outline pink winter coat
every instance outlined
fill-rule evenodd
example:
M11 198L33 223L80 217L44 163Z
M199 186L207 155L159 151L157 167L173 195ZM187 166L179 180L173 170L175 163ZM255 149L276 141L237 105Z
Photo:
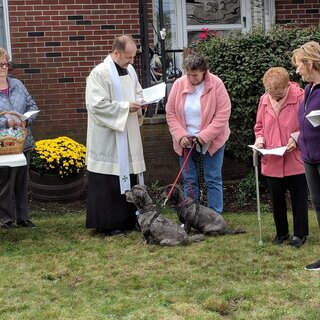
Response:
M269 149L286 146L291 135L292 134L299 131L297 112L301 101L303 100L304 92L297 83L291 82L286 100L282 106L277 117L270 101L268 93L265 93L260 99L259 105L256 118L256 123L254 127L254 131L256 138L263 137L265 142L264 148ZM263 175L273 177L283 177L300 174L304 173L304 167L302 159L301 160L300 150L297 148L291 152L285 152L284 156L268 155L261 156L261 171Z
M201 119L199 136L205 143L209 143L208 151L210 155L214 154L219 148L223 146L228 139L230 134L229 123L228 123L231 111L231 104L229 96L225 87L221 79L207 71L204 76L204 90L200 98L200 103L201 107L200 114ZM169 95L166 107L166 118L173 141L173 148L178 155L182 156L182 148L180 144L180 140L187 135L184 108L187 93L193 93L194 89L187 76L185 75L175 81Z

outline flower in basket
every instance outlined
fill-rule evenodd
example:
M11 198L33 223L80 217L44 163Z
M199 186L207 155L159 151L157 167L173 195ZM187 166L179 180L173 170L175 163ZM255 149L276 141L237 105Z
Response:
M64 136L53 139L40 140L35 143L35 148L31 155L30 168L34 171L40 174L58 174L61 178L79 173L83 171L85 166L85 162L86 150L85 146L67 137Z

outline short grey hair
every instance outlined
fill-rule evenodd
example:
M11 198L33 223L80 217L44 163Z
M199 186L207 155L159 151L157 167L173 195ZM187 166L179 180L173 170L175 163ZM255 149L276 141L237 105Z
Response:
M209 68L209 61L208 57L205 56L197 53L189 53L185 58L183 64L183 69L186 70L194 70L207 71Z
M115 38L115 39L112 46L112 51L114 51L116 50L120 52L124 52L126 49L127 44L130 42L136 45L136 43L134 39L130 36L126 35L122 35L120 36Z

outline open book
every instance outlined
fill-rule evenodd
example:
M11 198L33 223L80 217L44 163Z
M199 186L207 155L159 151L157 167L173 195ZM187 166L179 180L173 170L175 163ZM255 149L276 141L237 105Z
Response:
M306 117L313 126L316 127L320 125L320 110L315 110L311 111L307 116L306 114Z
M268 154L271 155L283 156L284 152L285 153L287 146L280 147L272 149L266 149L260 148L260 149L253 145L247 145L251 148L260 152L261 154L266 155Z
M20 115L20 118L15 115L11 114L5 114L5 116L7 119L11 119L16 122L20 122L21 120L24 121L34 114L40 112L40 110L35 110L37 111L29 111L25 113Z
M140 105L145 105L157 102L164 98L166 93L166 83L161 83L145 89L143 89L143 96L144 102Z

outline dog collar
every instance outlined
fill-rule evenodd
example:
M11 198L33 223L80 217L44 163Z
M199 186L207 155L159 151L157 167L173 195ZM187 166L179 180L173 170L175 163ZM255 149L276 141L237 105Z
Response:
M182 202L177 204L177 208L181 209L184 205L185 207L185 205L188 201L188 198L185 198Z

